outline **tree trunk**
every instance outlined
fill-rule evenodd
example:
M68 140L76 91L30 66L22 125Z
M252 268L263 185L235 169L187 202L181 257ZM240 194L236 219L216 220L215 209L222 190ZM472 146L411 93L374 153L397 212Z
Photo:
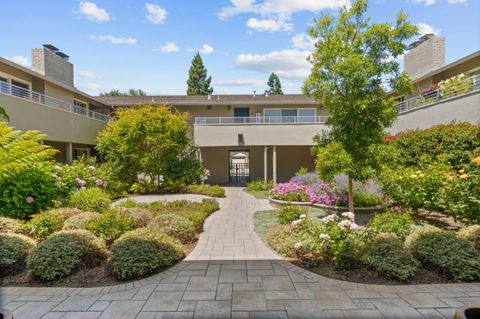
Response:
M354 212L353 192L353 180L351 176L348 176L348 196L349 210L350 212Z

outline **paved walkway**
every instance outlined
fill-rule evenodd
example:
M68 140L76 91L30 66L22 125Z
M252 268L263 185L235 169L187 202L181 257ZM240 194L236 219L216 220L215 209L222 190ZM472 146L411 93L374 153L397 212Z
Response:
M166 271L142 280L115 286L90 288L1 288L1 305L13 310L16 319L42 318L46 319L63 318L72 319L107 318L111 319L134 318L146 319L175 318L452 318L455 308L464 305L480 305L480 283L468 284L449 284L402 286L365 285L334 280L311 273L282 260L265 246L254 233L252 219L253 211L270 208L267 201L256 200L237 188L227 188L227 199L220 199L221 209L206 220L205 228L195 249L185 260Z

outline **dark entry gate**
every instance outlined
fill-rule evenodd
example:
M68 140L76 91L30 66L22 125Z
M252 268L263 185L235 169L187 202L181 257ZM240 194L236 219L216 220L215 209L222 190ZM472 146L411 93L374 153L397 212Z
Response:
M249 151L242 150L240 151L229 151L229 184L247 184L250 180L249 154Z

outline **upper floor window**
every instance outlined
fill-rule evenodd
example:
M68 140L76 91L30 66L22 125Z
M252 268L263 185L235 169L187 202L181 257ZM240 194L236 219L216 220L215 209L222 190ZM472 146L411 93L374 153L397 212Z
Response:
M88 103L85 102L77 99L74 99L75 113L77 113L82 115L86 115L87 111Z
M284 109L265 109L264 112L265 122L270 123L308 123L315 122L316 114L316 109L312 108L288 108Z
M4 73L0 73L0 93L8 94L19 97L24 98L31 98L31 83L25 81Z

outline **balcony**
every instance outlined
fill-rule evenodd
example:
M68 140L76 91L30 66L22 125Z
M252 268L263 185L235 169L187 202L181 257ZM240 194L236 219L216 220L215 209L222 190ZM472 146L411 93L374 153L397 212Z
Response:
M328 118L328 116L260 116L258 117L196 117L195 120L194 125L199 126L212 126L219 125L223 126L228 125L228 126L233 125L302 125L321 124L325 124L325 122Z
M30 102L41 104L48 107L65 111L82 116L101 121L105 122L109 120L109 116L104 114L89 110L85 108L73 105L69 102L63 101L40 93L30 90L2 81L0 81L0 94L1 94L27 100Z

